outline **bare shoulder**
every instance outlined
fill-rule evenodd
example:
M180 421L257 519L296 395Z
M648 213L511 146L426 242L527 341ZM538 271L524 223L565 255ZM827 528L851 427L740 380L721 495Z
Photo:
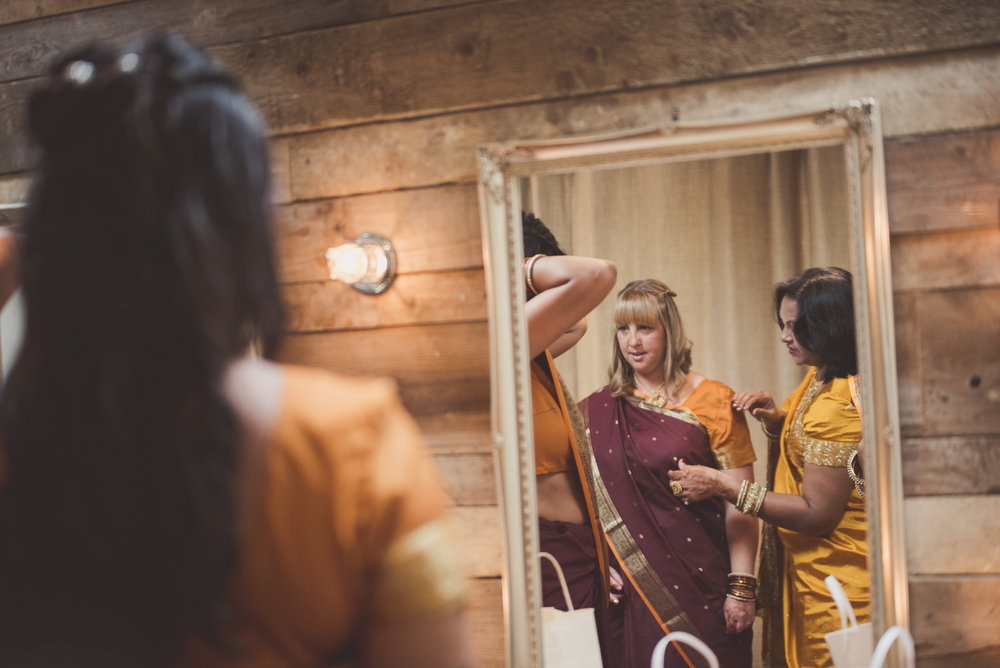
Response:
M235 361L227 369L223 382L224 391L240 420L251 434L263 435L269 433L276 422L281 408L285 378L283 367L267 360L245 357Z

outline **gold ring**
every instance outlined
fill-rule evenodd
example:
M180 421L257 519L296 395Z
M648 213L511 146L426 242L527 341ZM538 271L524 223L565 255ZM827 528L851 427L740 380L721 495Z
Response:
M670 482L670 486L672 490L674 495L680 495L683 491L683 487L680 481L674 480Z

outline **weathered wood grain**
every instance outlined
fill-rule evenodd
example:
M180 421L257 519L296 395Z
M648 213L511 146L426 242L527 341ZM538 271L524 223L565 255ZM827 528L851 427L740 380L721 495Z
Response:
M899 404L898 408L902 434L919 433L923 422L923 380L921 363L920 334L919 328L915 326L918 295L914 292L893 292L893 304L898 396Z
M996 229L1000 223L1000 150L1000 130L993 128L975 132L919 137L898 138L886 142L887 198L891 232L897 234L982 227Z
M500 578L480 579L469 580L467 615L473 644L476 654L478 668L505 668L505 643L504 630L505 626L502 582Z
M739 7L679 0L633 0L615 3L572 0L519 0L409 16L381 22L347 25L251 44L244 43L217 49L219 57L250 81L266 116L293 130L455 110L675 84L910 53L996 44L1000 33L1000 9L990 0L972 0L958 7L941 2L916 6L906 0L853 2L802 12L796 0L744 2ZM287 104L305 90L311 91L309 104Z
M418 425L428 444L438 454L454 454L491 453L493 448L490 410L471 412L445 412L429 415L422 415L417 418Z
M916 325L919 329L924 401L924 421L920 431L925 435L970 434L988 434L1000 432L1000 318L1000 288L971 288L925 293L918 296Z
M403 403L412 414L423 415L457 412L489 411L489 359L487 326L485 322L414 326L328 333L292 335L287 339L280 355L282 361L319 367L347 374L388 376L397 379Z
M397 13L410 13L450 2L410 2L408 6L393 8L394 0L284 0L279 3L263 0L139 0L125 3L94 0L45 0L41 3L18 0L3 4L23 7L17 14L23 17L34 5L48 16L26 23L0 26L0 81L39 76L53 57L67 48L97 38L122 46L153 27L175 30L202 47L241 42L253 42L280 35L322 29L327 38L336 38L337 31L329 32L330 27L382 19ZM13 9L0 10L0 23L6 15L15 16ZM90 11L65 12L74 5Z
M910 615L913 634L916 641L919 666L931 665L987 668L996 667L995 659L1000 656L1000 636L997 632L997 620L1000 613L1000 576L917 576L910 579Z
M7 24L43 18L49 16L72 13L127 1L127 0L8 0L0 5L0 24Z
M436 454L435 460L447 488L456 504L463 506L497 506L498 500L494 469L494 461L491 453L477 453L473 454L447 455Z
M976 495L909 497L905 500L907 570L910 576L927 575L993 574L1000 578L1000 494Z
M457 506L453 512L460 544L455 547L460 551L465 574L471 577L496 577L500 575L504 558L502 541L501 520L499 508L495 506Z
M290 156L288 142L276 141L270 141L270 168L272 179L272 188L271 199L276 204L288 203L291 199L290 168L289 164Z
M959 494L985 494L1000 495L1000 478L997 474L1000 469L1000 434L904 438L902 442L902 466L905 497Z
M398 276L387 291L377 296L366 295L341 282L329 280L284 286L283 292L290 328L299 333L423 324L438 324L487 319L485 282L482 269L460 271L408 274Z
M483 267L483 257L476 187L471 184L386 192L362 196L299 203L277 208L275 230L281 279L286 282L329 280L324 254L327 248L355 238L365 232L377 233L391 240L396 250L399 273L442 271Z
M894 236L891 240L892 281L894 290L932 290L979 286L1000 286L1000 225L994 223L993 227L968 230L942 232L931 234L921 234ZM1000 209L1000 200L994 199L994 207ZM1000 191L1000 178L997 182Z
M884 103L884 133L893 136L1000 125L1000 108L994 91L1000 89L1000 49L993 48L872 62L862 69L846 65L788 71L757 76L562 100L452 115L446 118L426 118L401 126L395 123L356 127L348 131L312 134L293 138L304 153L295 169L299 177L295 197L307 199L473 180L476 173L474 148L482 142L514 139L546 138L668 123L675 109L682 119L735 119L804 111L859 97L874 97ZM24 169L28 163L22 135L24 101L30 82L14 82L0 85L0 124L0 144L8 148L0 154L0 175ZM289 123L286 112L268 112L268 122L276 134L317 129L351 121L334 119L322 126ZM313 109L319 104L310 88L296 88L294 96L282 102L293 109ZM247 82L269 96L270 82L249 76ZM410 116L425 116L428 110L414 110ZM914 98L926 101L921 107L911 104ZM310 158L315 163L311 169L301 163ZM272 99L264 110L276 108Z
M684 120L736 119L805 111L860 97L875 97L883 103L884 132L888 135L1000 124L1000 108L995 91L1000 89L1000 49L871 63L862 70L845 66L791 72L715 82L460 113L401 122L359 126L292 136L284 140L290 142L293 198L310 199L459 182L474 182L479 174L475 151L481 143L517 139L538 139L668 124L675 108ZM925 99L929 104L914 109L912 99ZM956 79L956 70L965 76Z
M26 200L29 184L29 179L24 176L8 176L6 177L0 177L0 203L13 203L22 202Z

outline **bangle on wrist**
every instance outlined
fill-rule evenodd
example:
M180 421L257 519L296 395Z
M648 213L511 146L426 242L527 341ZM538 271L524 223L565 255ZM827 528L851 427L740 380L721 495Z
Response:
M533 280L533 268L536 261L541 258L547 256L544 254L536 254L525 261L524 267L525 281L526 285L532 296L539 294L539 292L535 287Z
M780 440L781 434L781 430L780 426L777 433L771 431L768 426L766 422L760 421L762 430L766 437L770 440Z

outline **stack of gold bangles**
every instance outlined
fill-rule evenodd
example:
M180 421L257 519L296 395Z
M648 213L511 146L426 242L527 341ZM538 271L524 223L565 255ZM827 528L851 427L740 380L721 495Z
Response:
M745 602L752 602L756 600L757 586L757 579L754 575L745 573L730 573L726 597Z
M752 483L747 480L743 480L740 489L735 505L736 509L741 513L757 517L759 513L767 492L766 488L756 483Z

